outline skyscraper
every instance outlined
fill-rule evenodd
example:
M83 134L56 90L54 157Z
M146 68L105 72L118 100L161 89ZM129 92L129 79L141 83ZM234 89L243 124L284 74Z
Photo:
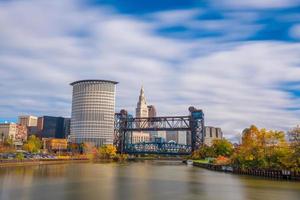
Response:
M142 89L141 87L139 98L136 109L136 117L140 118L141 117L148 117L148 108L144 92L144 89L142 85Z
M115 91L117 82L104 80L83 80L70 83L73 87L72 109L71 124L71 133L70 137L73 142L77 143L81 143L86 142L91 143L97 146L108 144L112 144L114 135L114 124L115 102Z

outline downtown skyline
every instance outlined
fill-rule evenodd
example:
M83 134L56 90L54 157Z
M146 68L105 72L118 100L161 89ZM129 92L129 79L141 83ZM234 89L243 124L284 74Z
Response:
M217 1L184 1L162 1L151 4L141 1L137 4L127 0L119 4L112 1L37 1L0 1L0 24L2 28L0 34L0 75L0 120L14 120L21 114L70 116L72 91L68 83L83 79L110 79L120 82L116 91L116 112L123 108L133 114L141 85L144 85L147 100L155 104L159 116L170 115L187 115L189 105L204 109L206 125L215 125L221 127L225 137L232 138L244 128L252 124L272 129L287 130L300 122L299 78L300 74L300 2L296 0L235 1L225 0L217 5Z

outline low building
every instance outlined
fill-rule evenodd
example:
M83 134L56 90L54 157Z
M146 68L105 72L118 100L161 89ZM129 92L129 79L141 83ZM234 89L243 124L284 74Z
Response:
M55 152L62 151L66 151L68 147L68 144L67 139L48 138L44 138L42 139L43 143L43 147L45 151L46 150L49 152Z
M27 140L27 127L14 123L0 123L0 140L1 142L7 139L11 139L15 142L22 142Z
M150 135L149 133L141 132L132 132L132 143L137 143L146 142L150 142Z
M2 142L7 139L11 139L15 140L15 138L17 131L17 124L13 123L0 123L0 139Z

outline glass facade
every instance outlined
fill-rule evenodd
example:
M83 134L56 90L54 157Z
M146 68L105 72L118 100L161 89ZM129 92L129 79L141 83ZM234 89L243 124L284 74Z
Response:
M44 117L40 117L38 121L38 126L40 130L40 131L39 135L43 138L65 138L68 136L70 127L70 119L68 118L59 117L47 116L42 116Z
M112 81L98 80L87 80L83 81L78 81L70 84L73 86L72 111L71 124L71 133L70 137L74 143L81 143L85 142L92 143L97 146L100 146L106 144L112 144L114 135L114 124L115 102L115 89L117 83Z

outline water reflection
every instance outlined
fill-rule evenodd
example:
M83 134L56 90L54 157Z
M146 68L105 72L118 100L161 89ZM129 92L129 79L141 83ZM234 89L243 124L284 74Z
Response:
M8 168L0 168L0 200L26 199L30 200L34 199L55 200L65 199L69 200L80 199L110 199L108 200L116 199L129 200L133 199L144 200L157 199L174 200L178 199L223 200L257 199L270 200L284 199L295 200L300 200L300 183L292 182L282 182L244 176L240 176L209 171L194 167L190 167L174 161L148 161L144 162L117 164L118 163L94 164L90 163L35 166Z

